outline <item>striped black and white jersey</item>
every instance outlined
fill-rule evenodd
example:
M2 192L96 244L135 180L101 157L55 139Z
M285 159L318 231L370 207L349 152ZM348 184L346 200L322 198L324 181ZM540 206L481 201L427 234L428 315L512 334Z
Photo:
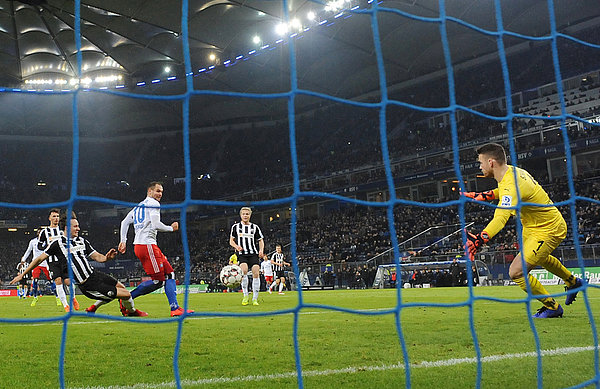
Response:
M87 240L81 237L75 237L71 239L69 250L70 248L71 255L73 275L76 283L83 283L89 278L93 271L87 259L92 253L96 251ZM58 261L63 261L67 264L67 257L68 253L67 248L67 238L63 235L61 238L52 242L45 251L47 255L56 257Z
M57 240L65 234L61 231L59 227L44 227L39 236L37 246L39 251L45 251L53 242ZM55 262L59 260L54 256L49 254L48 262Z
M17 264L17 268L18 274L22 274L27 268L29 264L30 263L24 262L20 262Z
M237 244L243 248L240 254L257 254L260 252L257 248L257 242L263 239L263 236L259 226L253 223L250 223L246 225L241 222L233 224L231 231L231 235L230 236L234 238Z
M274 263L273 267L274 271L280 271L284 270L284 261L285 255L282 253L280 253L274 252L271 257L271 261Z

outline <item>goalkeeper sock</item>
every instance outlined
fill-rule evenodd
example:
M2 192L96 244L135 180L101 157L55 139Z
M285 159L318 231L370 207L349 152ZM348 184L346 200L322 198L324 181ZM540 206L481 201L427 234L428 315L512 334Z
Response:
M528 279L533 297L534 297L540 301L548 308L554 310L558 309L559 304L551 297L541 297L549 294L542 284L534 277L528 274ZM523 290L527 292L526 282L524 277L519 277L512 280Z
M57 295L56 289L56 285L52 280L50 284L50 289L55 297L59 297Z
M165 283L165 293L169 302L172 311L178 309L179 307L177 300L176 294L176 283L175 279L167 279Z
M260 278L253 278L252 284L253 296L253 300L256 300L258 297L259 292L260 288Z
M65 291L63 285L64 284L57 284L57 290L56 288L58 298L59 298L64 308L68 306L68 303Z
M575 285L576 279L573 275L555 256L549 255L547 259L542 263L540 263L545 269L557 276L561 278L565 283L567 287L571 287Z
M136 298L142 295L144 295L152 292L158 289L162 286L163 282L161 281L148 280L139 284L131 293L132 298Z
M246 298L249 294L248 287L248 278L247 274L244 274L242 278L242 280L241 284L243 293Z

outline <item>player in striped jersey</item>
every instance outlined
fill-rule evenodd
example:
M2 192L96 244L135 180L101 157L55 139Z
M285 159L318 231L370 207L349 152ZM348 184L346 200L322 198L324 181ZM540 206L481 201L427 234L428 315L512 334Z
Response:
M164 285L164 290L170 306L172 317L184 315L184 311L177 302L175 274L173 268L157 245L157 232L173 232L178 230L179 226L178 222L173 222L169 227L160 221L160 203L163 193L163 185L159 182L151 182L147 188L147 197L129 212L121 224L120 235L121 239L117 250L124 255L126 251L126 243L129 227L132 223L135 229L134 248L135 254L142 264L145 271L152 279L143 282L132 291L133 298L153 292ZM187 313L193 313L193 310L188 310Z
M285 285L284 266L290 266L290 263L284 261L285 256L282 252L282 246L278 244L276 247L276 252L272 254L271 259L271 263L273 264L275 275L275 282L270 285L269 289L269 293L271 293L273 288L278 285L279 294L284 294L283 290L286 284Z
M264 254L264 239L261 231L258 225L250 222L252 211L249 207L241 207L240 214L241 221L232 226L229 243L237 252L238 260L243 276L241 285L244 296L242 301L242 305L248 305L249 301L248 280L247 273L250 266L253 280L252 285L253 294L252 305L258 305L258 296L260 288L260 269L259 258L263 258ZM258 241L258 251L256 246Z
M47 261L44 261L37 267L33 270L32 275L32 284L31 286L32 290L33 300L31 304L32 307L36 306L38 299L38 280L42 272L43 272L47 279L51 284L51 288L56 298L57 305L62 307L62 303L56 294L56 288L54 283L49 273ZM25 262L31 253L35 259L39 255L44 251L38 249L39 240L39 236L43 230L43 227L38 230L38 236L30 240L28 247L21 260Z
M28 297L27 296L28 286L27 281L27 277L23 277L20 281L18 288L18 295L19 299ZM19 275L25 272L26 269L28 265L25 258L22 258L20 262L18 263L16 268Z
M85 310L93 314L99 306L118 298L127 309L125 316L147 316L147 314L134 308L130 292L122 284L112 277L93 269L88 262L88 258L101 263L115 258L118 250L111 248L105 256L97 252L86 239L79 237L80 225L73 213L68 224L66 214L60 217L59 226L63 233L59 239L55 239L27 268L23 274L27 274L42 262L52 256L57 259L55 267L60 269L61 274L68 273L68 262L67 258L69 251L71 255L71 268L75 281L84 295L92 299L98 299L102 302ZM23 273L13 279L10 283L14 284L22 278ZM70 230L70 241L66 237L68 226Z
M56 256L49 256L48 261L50 275L56 285L56 291L57 295L60 300L66 312L69 310L68 300L63 285L63 283L68 291L69 289L70 281L68 272L62 273L57 260ZM43 228L38 239L38 250L45 250L51 244L62 236L62 232L59 227L60 210L56 208L50 209L49 216L50 226ZM73 307L75 310L79 310L79 304L74 295L73 297Z

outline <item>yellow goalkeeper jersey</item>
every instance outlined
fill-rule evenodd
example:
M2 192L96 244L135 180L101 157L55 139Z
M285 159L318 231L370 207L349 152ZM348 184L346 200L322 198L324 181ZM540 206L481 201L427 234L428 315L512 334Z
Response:
M496 235L504 226L510 217L516 214L516 209L507 209L505 208L517 206L518 203L553 204L548 195L539 183L524 169L508 165L509 168L502 179L498 184L498 188L494 190L496 197L499 201L498 206L495 211L493 218L483 231L487 232L490 238ZM552 233L560 231L564 231L565 222L559 210L554 206L547 207L531 206L523 206L520 213L521 217L521 221L524 229L535 229L541 232ZM514 172L515 171L521 199L519 202L518 198Z

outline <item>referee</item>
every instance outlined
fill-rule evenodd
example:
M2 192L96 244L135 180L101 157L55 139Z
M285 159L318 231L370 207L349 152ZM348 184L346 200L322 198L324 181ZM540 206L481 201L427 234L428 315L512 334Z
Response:
M237 252L238 260L243 276L241 285L244 296L242 301L242 305L248 305L249 301L248 280L247 275L249 266L251 268L253 281L252 286L253 294L252 305L259 305L258 300L258 296L260 288L260 280L259 276L260 268L260 260L264 255L264 242L263 235L258 225L250 222L252 211L249 207L241 207L240 212L241 222L236 223L232 226L229 243Z
M60 215L59 227L65 233L55 240L37 257L31 263L24 272L13 279L9 284L14 284L18 282L42 262L51 256L55 256L57 260L56 265L62 274L68 274L68 267L67 254L71 252L71 267L75 280L83 294L89 298L98 300L95 305L85 310L93 314L99 306L118 298L126 309L122 311L124 316L147 316L147 314L134 308L130 292L118 281L112 277L101 272L93 270L88 261L88 257L98 262L104 262L114 259L118 252L112 247L105 256L97 252L86 239L78 236L80 229L78 220L73 212L70 222L70 241L67 240L67 214Z

